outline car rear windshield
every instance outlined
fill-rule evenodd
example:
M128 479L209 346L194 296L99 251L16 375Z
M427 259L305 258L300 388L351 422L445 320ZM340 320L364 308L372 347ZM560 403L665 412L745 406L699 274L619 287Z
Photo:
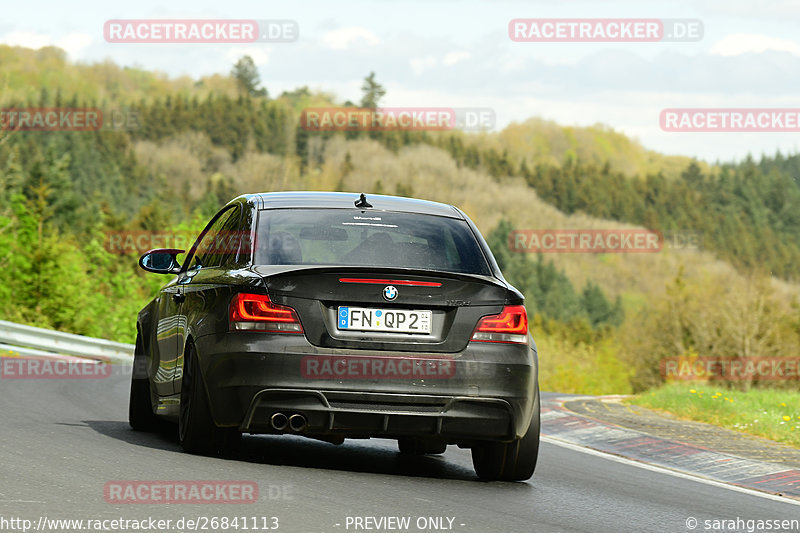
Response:
M419 214L388 212L367 212L339 209L270 209L260 211L256 239L254 260L257 265L300 265L367 266L416 268L484 275L490 275L490 269L478 243L466 221L445 217Z

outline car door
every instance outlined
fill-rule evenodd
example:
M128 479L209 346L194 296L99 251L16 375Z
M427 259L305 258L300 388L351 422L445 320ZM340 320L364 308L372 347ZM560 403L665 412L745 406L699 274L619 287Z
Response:
M155 340L157 351L157 369L153 378L153 383L158 396L165 397L174 394L174 373L178 362L180 307L183 296L178 276L161 289L157 301L157 307L158 319L156 323Z
M225 208L213 218L208 228L198 239L188 260L188 267L178 280L182 298L179 326L177 333L180 351L177 355L177 365L172 376L174 392L179 392L183 371L183 350L186 340L188 325L188 317L202 316L204 307L210 304L209 299L213 300L213 283L211 279L230 262L238 258L238 249L237 245L239 237L238 227L242 208L235 204Z

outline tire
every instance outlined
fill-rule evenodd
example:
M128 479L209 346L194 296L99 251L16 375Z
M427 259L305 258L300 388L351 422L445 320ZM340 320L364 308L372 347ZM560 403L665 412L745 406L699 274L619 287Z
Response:
M411 455L430 455L441 454L446 451L447 444L443 441L431 441L414 438L403 438L398 440L398 446L400 453Z
M179 441L184 451L195 454L208 455L221 455L228 451L240 436L239 432L234 429L216 427L211 415L206 388L199 370L196 353L194 346L190 344L186 349L180 396L180 401L178 431Z
M486 481L524 481L530 478L534 473L538 457L540 430L540 416L539 391L537 386L534 401L534 407L531 422L528 430L524 436L509 443L495 442L486 442L472 447L472 457L474 467L479 479Z
M140 378L140 371L144 368L145 362L140 335L137 334L134 361L129 399L129 423L132 428L137 431L153 431L159 428L159 419L154 413L152 402L150 383L144 371L145 378Z

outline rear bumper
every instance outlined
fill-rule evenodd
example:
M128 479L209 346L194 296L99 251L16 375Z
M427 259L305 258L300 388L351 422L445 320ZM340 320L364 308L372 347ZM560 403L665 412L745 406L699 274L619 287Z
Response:
M301 335L276 335L247 332L227 332L195 339L201 371L208 392L212 414L217 425L252 433L292 433L290 429L277 431L269 423L273 414L301 414L308 422L301 434L317 437L428 437L457 442L473 440L509 440L524 435L530 423L538 374L536 350L532 340L528 345L471 342L463 352L448 354L319 348L311 344ZM431 361L448 371L425 375L409 372L402 376L389 375L308 374L308 358L319 361L409 359L419 367L419 361Z
M514 410L508 401L496 398L450 397L401 394L386 394L290 389L265 389L256 394L240 429L246 432L275 433L269 421L276 412L286 415L301 414L308 422L302 433L321 437L334 436L365 438L375 436L394 438L409 436L435 437L454 441L467 439L512 440L515 435Z

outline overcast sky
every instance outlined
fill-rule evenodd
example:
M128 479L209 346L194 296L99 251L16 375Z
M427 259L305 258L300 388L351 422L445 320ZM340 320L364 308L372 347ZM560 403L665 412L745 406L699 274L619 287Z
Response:
M497 128L535 115L566 125L606 124L663 153L692 155L707 160L740 160L747 154L795 153L800 147L800 133L667 133L659 127L659 112L665 108L800 108L800 0L610 1L387 1L241 1L209 2L189 0L119 2L112 6L107 0L40 1L6 2L0 22L1 43L38 48L52 43L65 49L73 61L94 62L109 58L119 64L163 71L171 76L228 73L236 58L248 53L257 63L263 83L272 95L304 85L332 92L341 100L359 101L361 80L372 70L388 90L383 106L492 107L497 113ZM291 19L299 23L299 40L288 43L216 44L119 44L104 41L102 24L109 19L152 19ZM701 19L704 32L702 40L691 42L607 43L519 43L509 39L508 22L516 18L629 18Z

